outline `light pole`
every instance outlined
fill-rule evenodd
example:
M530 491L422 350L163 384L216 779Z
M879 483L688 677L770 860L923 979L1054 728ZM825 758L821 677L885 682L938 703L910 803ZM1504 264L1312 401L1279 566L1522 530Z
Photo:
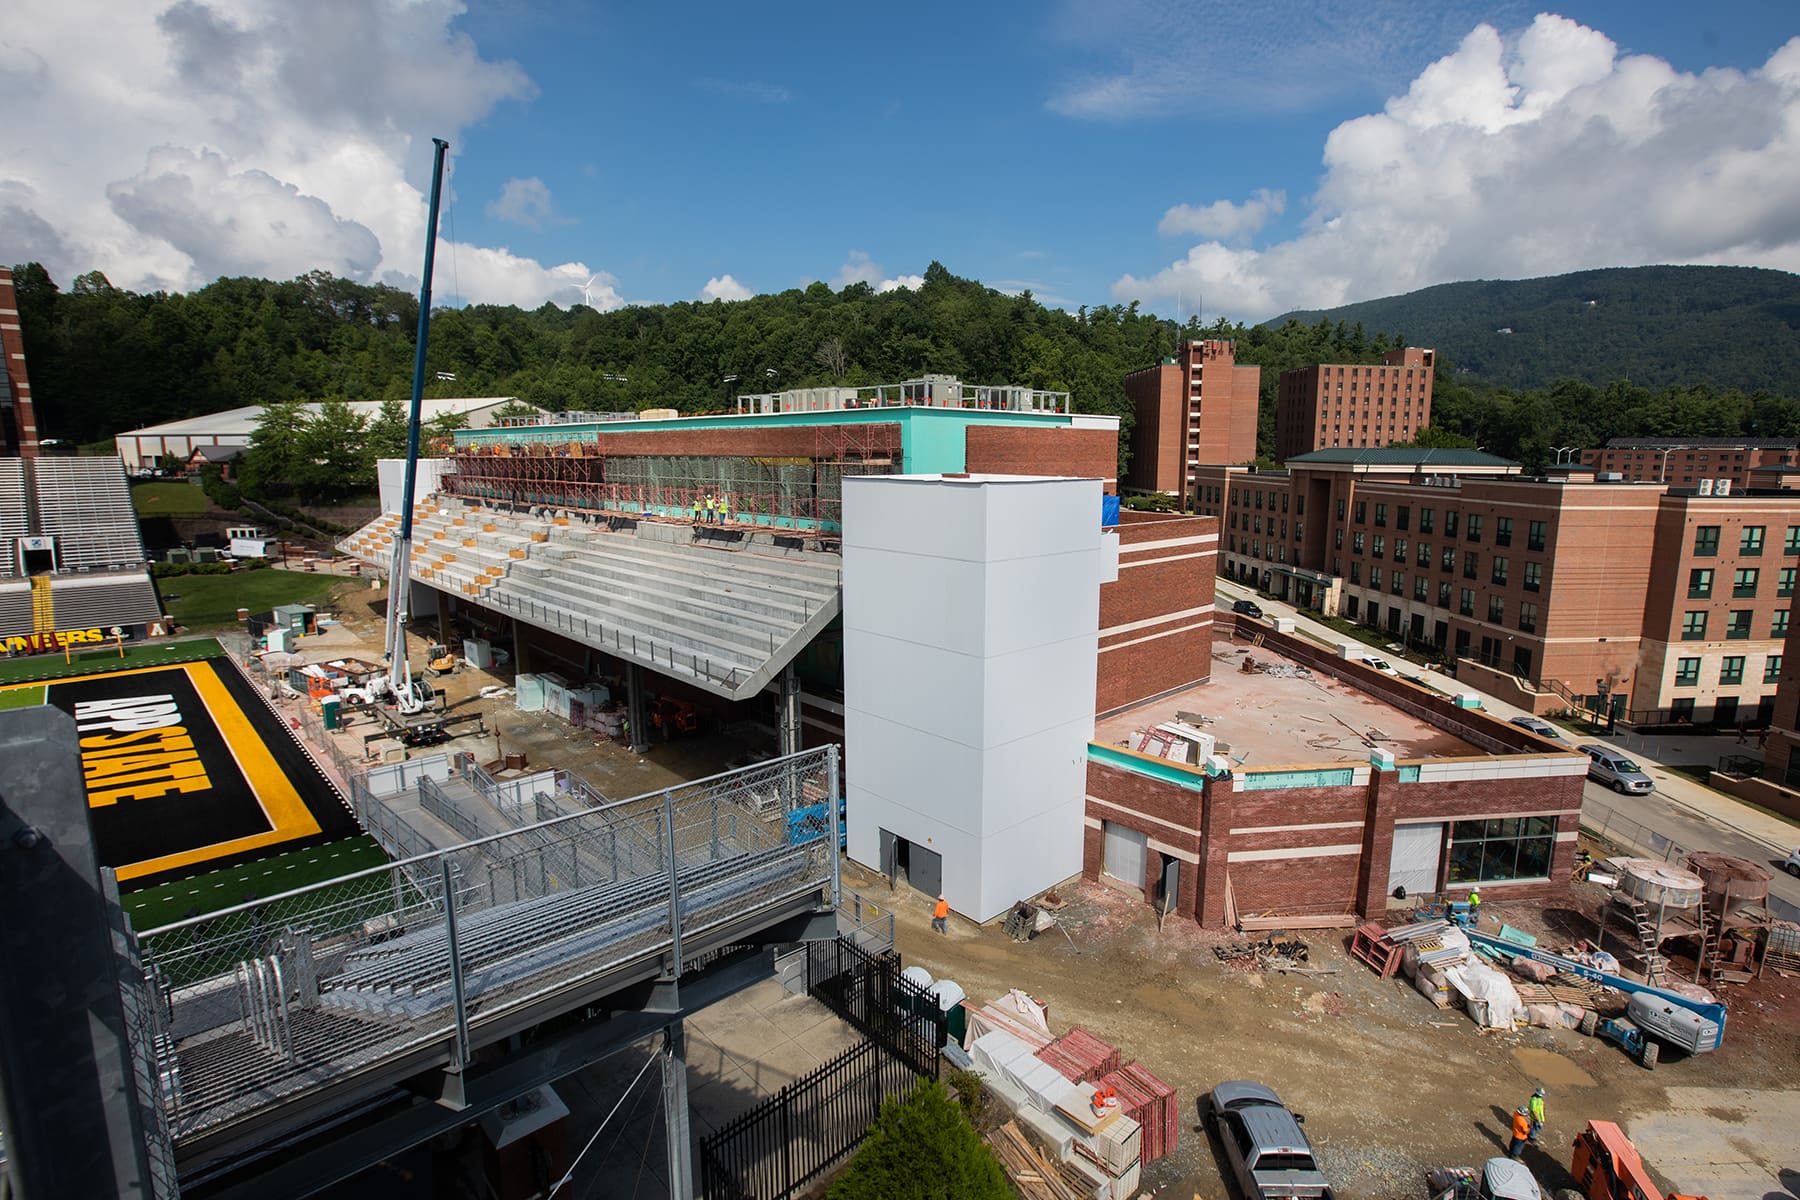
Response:
M1659 474L1659 482L1668 483L1668 473L1667 466L1669 455L1674 452L1675 447L1670 447L1660 451L1662 456Z
M734 373L722 377L722 384L724 385L725 405L728 410L731 407L732 397L732 385L736 384L740 377Z

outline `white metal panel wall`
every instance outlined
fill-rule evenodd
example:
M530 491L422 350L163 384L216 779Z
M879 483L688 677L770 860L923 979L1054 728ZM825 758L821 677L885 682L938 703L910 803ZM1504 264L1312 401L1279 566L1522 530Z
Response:
M1387 893L1391 895L1397 887L1404 887L1409 895L1425 894L1435 891L1445 828L1442 823L1424 824L1395 825Z
M981 920L1080 871L1086 742L1092 733L1100 569L1099 481L998 477L946 480L926 476L846 479L844 509L845 735L849 762L847 836L850 857L878 869L880 828L943 855L943 890L957 911Z
M1147 858L1147 834L1112 822L1103 822L1103 869L1107 875L1140 889L1144 883Z

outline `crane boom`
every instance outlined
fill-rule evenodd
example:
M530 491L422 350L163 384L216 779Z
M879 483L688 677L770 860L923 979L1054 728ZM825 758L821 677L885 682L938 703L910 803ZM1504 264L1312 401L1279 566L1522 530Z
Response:
M389 659L388 686L402 714L417 712L424 706L411 677L405 641L410 595L410 566L417 467L421 434L422 395L426 365L433 274L440 205L442 177L448 142L434 137L434 155L410 405L407 453L404 469L400 530L395 542L390 570L386 646Z

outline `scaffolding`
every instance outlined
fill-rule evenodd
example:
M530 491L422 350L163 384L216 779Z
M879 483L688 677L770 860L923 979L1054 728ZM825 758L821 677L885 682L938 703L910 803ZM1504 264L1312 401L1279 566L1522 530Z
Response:
M762 528L800 535L840 533L842 516L841 480L847 476L897 474L904 463L897 429L880 423L819 427L811 456L605 455L595 441L504 446L457 454L440 482L441 491L468 500L523 509L547 509L686 520L710 498L723 507L716 517L720 526Z

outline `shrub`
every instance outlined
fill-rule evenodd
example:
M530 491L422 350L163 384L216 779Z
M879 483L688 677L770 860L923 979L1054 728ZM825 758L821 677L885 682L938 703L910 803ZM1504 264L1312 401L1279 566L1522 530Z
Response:
M923 1077L906 1097L886 1100L868 1138L843 1175L830 1187L827 1200L1010 1200L1012 1193L1002 1168L939 1081Z
M984 1074L975 1070L958 1068L949 1072L949 1084L956 1093L956 1099L965 1117L974 1126L980 1128L984 1105Z

